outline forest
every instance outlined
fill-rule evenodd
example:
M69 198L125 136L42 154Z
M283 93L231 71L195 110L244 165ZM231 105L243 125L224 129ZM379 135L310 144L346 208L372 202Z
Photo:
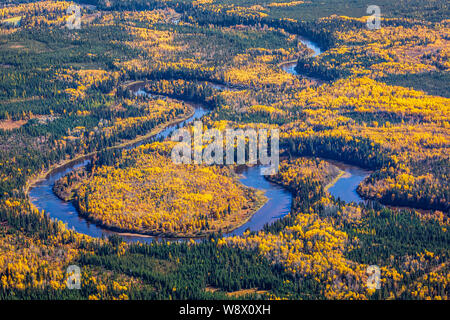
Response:
M86 0L79 3L66 1L16 1L0 8L0 300L56 299L124 300L145 299L187 299L402 300L449 299L450 129L450 96L448 91L450 43L449 6L445 1L378 1L383 13L381 30L369 30L366 26L368 1L326 0L322 1L160 0ZM247 230L241 235L225 235L245 223L268 199L261 191L243 185L234 166L175 165L169 157L174 143L154 136L165 128L190 118L200 104L206 111L201 120L206 128L226 129L271 128L280 130L280 165L276 174L265 178L289 191L293 198L290 213L256 231ZM79 233L34 205L29 190L55 170L80 159L90 159L90 165L62 176L53 187L53 193L75 205L81 217L112 231L98 238ZM335 160L371 171L355 190L365 202L346 202L333 196L327 189L344 174L330 160ZM67 29L67 8L74 3L81 6L81 29ZM81 266L81 290L67 289L68 265ZM127 232L163 237L154 241L128 241L118 234ZM374 289L367 285L372 264L379 266L381 289ZM319 55L305 44L304 38L314 42L320 49ZM285 63L297 64L292 73L282 68Z

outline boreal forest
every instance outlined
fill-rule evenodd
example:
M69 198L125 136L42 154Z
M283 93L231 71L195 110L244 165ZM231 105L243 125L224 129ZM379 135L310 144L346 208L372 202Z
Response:
M113 300L241 299L334 300L446 300L450 299L450 2L433 0L304 0L129 0L31 1L9 0L0 2L0 300L52 299ZM198 121L202 132L249 131L279 133L279 163L274 174L260 175L260 164L174 163L172 150L177 146L171 135L178 130L194 135ZM79 270L78 288L72 289L73 272ZM381 11L378 16L367 10L373 4ZM251 149L250 137L244 138L245 152ZM218 138L202 137L207 142Z

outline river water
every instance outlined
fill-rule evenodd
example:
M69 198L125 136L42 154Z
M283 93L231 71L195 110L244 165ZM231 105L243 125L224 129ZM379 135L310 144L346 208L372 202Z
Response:
M45 179L38 182L30 188L29 193L30 200L37 209L42 210L49 214L51 218L55 218L65 223L69 229L73 229L80 233L95 237L100 237L104 234L107 235L115 233L90 222L79 215L77 210L73 203L61 200L52 190L54 183L59 179L74 170L87 165L91 160L80 160L62 168L52 171ZM136 147L140 145L161 139L165 139L171 135L174 130L202 117L210 111L198 104L193 104L195 111L191 117L177 124L168 126L163 130L149 139L140 141L124 148L128 149ZM138 235L135 236L123 234L124 240L134 241L138 240L144 242L158 238ZM142 94L144 91L137 90L137 94Z
M322 52L320 48L317 44L310 40L302 37L299 37L299 41L303 44L308 48L312 50L313 51L313 55L312 56L314 57L321 54Z
M296 70L297 64L297 62L286 62L288 63L283 63L280 65L281 67L284 71L294 75L308 79L313 82L318 84L322 84L324 82L323 81L317 78L312 77L303 75L298 73ZM316 57L322 53L321 49L313 42L307 39L299 37L300 42L313 51L312 57Z
M327 160L332 164L336 166L341 170L346 173L336 181L333 185L328 188L328 192L336 198L342 200L346 202L352 202L359 203L367 201L362 199L356 191L358 186L371 172L362 168L346 164L331 160Z

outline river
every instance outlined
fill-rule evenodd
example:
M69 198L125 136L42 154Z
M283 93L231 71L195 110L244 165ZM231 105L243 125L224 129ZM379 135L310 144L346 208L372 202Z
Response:
M66 202L57 197L52 190L53 185L58 179L72 171L88 164L90 160L80 160L53 171L43 180L39 181L32 186L29 191L30 200L37 209L45 211L52 218L64 222L68 228L93 237L99 237L115 233L88 221L79 215L72 202ZM268 200L244 225L225 235L230 236L242 235L245 230L257 231L262 229L265 224L270 223L285 216L290 212L292 204L292 194L284 188L265 179L261 174L258 166L245 168L240 174L240 181L245 186L263 190ZM337 163L335 164L347 173L329 188L329 192L342 200L358 202L363 200L356 194L356 186L368 175L367 171L354 167ZM169 137L174 130L202 117L210 111L198 104L191 104L195 109L194 115L178 124L170 125L153 137L136 143L127 147L129 149L145 143ZM127 241L140 241L145 242L154 241L157 237L118 233ZM311 41L300 39L306 46L314 51L313 57L320 54L320 48ZM147 93L141 89L137 89L135 93L141 95ZM288 70L293 70L296 74L295 67L289 67ZM226 88L222 85L221 89Z
M332 185L328 188L328 192L335 197L346 202L353 202L358 203L366 201L360 197L356 190L361 181L363 181L371 172L358 167L354 166L331 160L327 160L345 173ZM294 75L304 77L318 84L324 83L319 79L311 77L307 77L298 73L296 70L297 62L289 62L287 63L282 63L280 66L283 70ZM321 54L322 52L318 45L307 39L303 38L299 38L300 42L313 51L312 57L315 57Z
M296 71L297 63L297 61L291 61L283 63L279 65L284 71L299 77L305 78L318 85L319 85L325 82L324 81L320 79L313 77L307 76L300 74ZM315 57L321 54L322 52L319 46L313 42L307 39L300 37L299 36L299 41L309 49L313 51L312 57Z
M332 185L328 188L328 192L336 198L344 201L350 203L350 202L359 203L367 201L367 200L361 198L356 190L361 181L365 179L371 172L367 170L363 169L359 167L350 165L332 160L326 160L337 167L345 173Z
M43 180L39 181L30 188L29 195L31 201L35 207L48 213L52 217L65 223L69 229L73 229L80 233L95 237L100 237L104 234L106 235L116 233L90 222L79 215L76 208L72 202L66 202L57 197L52 189L55 182L60 178L72 171L88 164L90 160L80 160L64 167L53 171ZM240 180L243 185L265 191L265 195L268 199L266 203L252 216L252 218L240 227L225 235L227 236L242 235L245 230L257 231L262 229L264 225L282 217L289 213L292 205L292 194L284 188L278 185L268 181L261 175L259 166L245 168L240 174ZM202 117L210 111L197 104L192 104L195 109L194 114L189 118L177 124L171 125L166 128L151 138L139 142L124 148L129 149L153 141L161 139L166 139L174 130ZM118 233L127 241L137 241L146 242L161 238L157 237ZM144 90L140 89L135 92L139 95L145 94Z

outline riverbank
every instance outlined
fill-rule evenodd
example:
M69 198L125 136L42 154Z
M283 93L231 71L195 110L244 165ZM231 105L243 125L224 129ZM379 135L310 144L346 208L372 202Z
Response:
M339 169L340 171L338 175L330 182L323 188L325 189L323 190L328 191L329 188L335 185L338 180L342 178L348 177L352 176L349 173Z

